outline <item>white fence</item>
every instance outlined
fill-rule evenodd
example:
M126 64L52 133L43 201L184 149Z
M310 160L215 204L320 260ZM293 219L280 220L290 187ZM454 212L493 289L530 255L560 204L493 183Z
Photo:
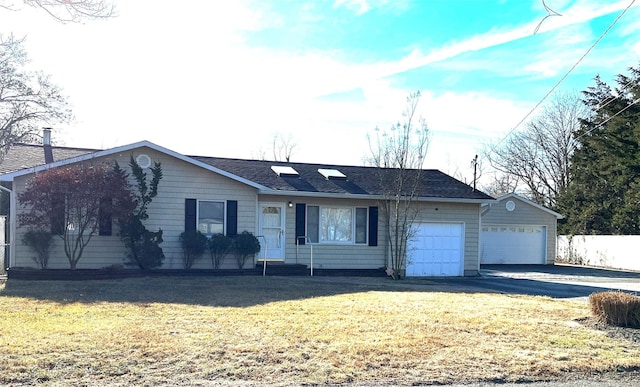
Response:
M621 236L619 235L578 235L574 236L558 236L557 241L557 261L611 268L633 270L640 271L640 235Z

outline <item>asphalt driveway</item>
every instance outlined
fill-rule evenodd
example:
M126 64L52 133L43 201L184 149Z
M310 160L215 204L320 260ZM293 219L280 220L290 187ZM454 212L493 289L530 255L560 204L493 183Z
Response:
M479 277L470 277L430 279L430 281L440 282L449 286L457 286L477 291L544 296L555 298L577 298L588 297L591 293L600 291L615 290L625 291L640 295L640 272L633 272L576 266L554 265L550 266L542 265L482 265Z

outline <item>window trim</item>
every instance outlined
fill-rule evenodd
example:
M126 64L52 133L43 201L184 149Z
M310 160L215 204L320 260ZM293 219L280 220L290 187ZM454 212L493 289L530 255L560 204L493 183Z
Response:
M309 243L313 244L332 245L344 245L365 246L369 246L370 230L370 220L369 207L365 206L350 206L330 205L306 204L305 213L305 233L309 239ZM325 209L351 209L351 240L347 241L325 241L321 240L321 215L323 207ZM310 207L318 208L318 226L317 224L318 234L316 237L317 241L313 242L314 238L309 235L309 213ZM363 242L356 242L357 238L357 215L358 209L363 210L366 216L364 220L365 233Z

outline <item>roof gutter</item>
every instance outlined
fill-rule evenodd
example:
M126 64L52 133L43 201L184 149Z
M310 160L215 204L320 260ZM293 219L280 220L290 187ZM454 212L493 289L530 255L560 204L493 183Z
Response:
M369 200L388 200L389 198L382 195L352 194L338 193L307 192L303 191L283 191L266 189L268 190L259 190L258 195L286 196L289 197L293 196L317 198L343 198ZM455 203L484 204L496 202L496 199L476 199L454 198L430 197L419 197L411 199L417 202L432 202Z

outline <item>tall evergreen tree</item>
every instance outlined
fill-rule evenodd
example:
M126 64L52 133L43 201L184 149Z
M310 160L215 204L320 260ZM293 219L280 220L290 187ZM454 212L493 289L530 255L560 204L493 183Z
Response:
M597 75L594 85L583 92L584 102L590 110L589 116L581 120L581 127L577 135L578 146L573 155L571 162L571 181L566 191L562 193L558 205L558 210L566 216L567 220L560 231L570 234L640 234L640 105L640 67L636 68L629 68L630 75L619 74L616 78L617 85L614 90Z

